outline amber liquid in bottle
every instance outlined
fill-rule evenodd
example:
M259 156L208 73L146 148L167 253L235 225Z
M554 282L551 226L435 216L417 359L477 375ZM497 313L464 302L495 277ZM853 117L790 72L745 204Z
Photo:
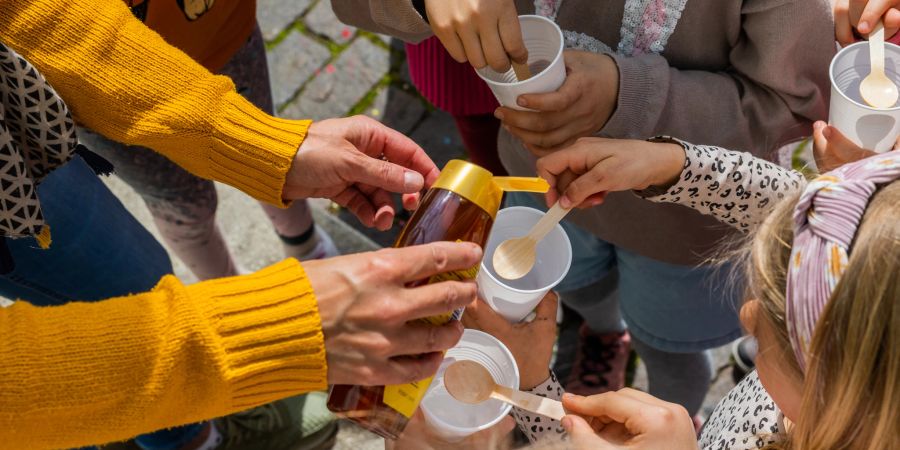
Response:
M493 224L493 217L476 204L451 191L432 187L425 195L418 210L414 214L396 241L394 247L402 247L423 244L438 241L459 241L474 242L484 247ZM332 385L328 401L328 408L338 416L352 420L371 431L389 439L396 439L408 423L408 418L383 402L384 386ZM426 284L429 280L423 280L415 284Z

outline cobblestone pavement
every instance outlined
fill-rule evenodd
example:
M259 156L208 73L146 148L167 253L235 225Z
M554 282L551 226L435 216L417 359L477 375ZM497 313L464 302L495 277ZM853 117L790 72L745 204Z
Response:
M341 24L332 13L329 0L258 0L258 19L269 50L268 60L275 102L281 117L322 119L353 114L366 114L410 136L425 148L440 167L449 159L463 157L462 143L448 114L435 109L422 99L409 83L402 43ZM246 269L257 270L282 258L280 245L257 203L232 188L219 185L219 222L239 264ZM346 253L390 246L402 223L402 218L391 232L380 233L365 229L348 213L334 208L326 201L313 201L316 222L331 234L342 251ZM383 440L349 423L343 423L336 449L383 449ZM726 347L714 351L714 366L718 369L715 384L708 397L706 412L732 386ZM123 183L114 177L108 182L125 204L147 228L157 233L143 202ZM194 279L179 261L174 260L177 275L187 281ZM646 389L647 381L643 367L639 367L635 382L636 387Z

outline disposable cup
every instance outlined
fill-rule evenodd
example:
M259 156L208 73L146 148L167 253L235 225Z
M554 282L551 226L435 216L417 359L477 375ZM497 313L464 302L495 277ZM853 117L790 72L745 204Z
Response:
M547 292L561 282L570 268L572 259L572 250L570 240L562 227L558 223L536 247L535 266L528 274L518 280L507 280L496 274L492 263L494 251L504 240L525 236L545 213L539 210L527 207L516 206L502 209L498 213L485 249L484 257L476 280L480 297L504 318L514 323L522 321L537 305Z
M523 94L556 92L566 79L565 61L563 57L564 41L562 32L556 23L544 17L535 15L524 15L519 17L524 43L528 51L528 64L532 72L532 77L523 81L518 80L512 68L503 73L495 71L488 66L477 70L478 75L486 82L501 105L520 110L528 110L517 105L517 98Z
M493 398L478 404L463 403L450 396L443 384L443 374L447 367L454 362L461 360L470 360L482 364L490 373L496 383L515 389L519 389L519 372L514 357L503 343L489 334L471 329L466 329L457 345L446 352L445 357L436 374L420 405L426 422L435 434L448 441L457 441L477 432L494 426L510 413L511 405Z
M861 97L859 89L861 82L870 72L870 59L868 42L859 42L843 48L833 59L830 68L831 92L829 119L831 124L852 141L861 147L879 152L883 152L891 150L900 131L900 104L888 109L879 109L868 106ZM885 42L885 70L887 77L900 85L900 46Z

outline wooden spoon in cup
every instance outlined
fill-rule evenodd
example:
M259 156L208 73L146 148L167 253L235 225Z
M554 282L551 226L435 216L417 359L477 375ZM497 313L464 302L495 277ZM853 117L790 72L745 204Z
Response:
M455 362L446 368L443 378L445 388L452 397L464 403L475 404L494 398L513 405L525 410L546 416L556 420L561 420L566 414L561 402L496 384L488 370L482 365L474 361L465 360Z
M494 271L500 276L508 280L515 280L523 277L531 271L535 263L536 257L536 246L565 216L571 210L564 208L557 202L532 228L526 236L509 239L503 242L495 249L492 259Z
M870 74L861 82L860 89L861 97L872 107L884 109L891 108L895 105L900 95L897 85L885 75L884 28L882 21L878 21L873 30L869 35L869 42L871 65Z

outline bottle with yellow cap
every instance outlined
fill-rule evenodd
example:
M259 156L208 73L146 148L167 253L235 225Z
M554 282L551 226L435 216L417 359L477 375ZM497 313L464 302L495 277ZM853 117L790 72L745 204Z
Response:
M462 160L451 160L444 168L436 181L423 197L418 208L400 234L394 246L402 247L438 241L465 241L485 245L505 191L546 192L550 187L542 178L495 177L485 169ZM332 385L327 406L338 416L349 419L386 438L395 439L403 430L414 413L431 382L430 378L418 382L393 386L366 386ZM477 265L467 270L440 274L418 284L425 284L447 280L475 279L479 266ZM439 325L461 318L462 310L422 320Z

